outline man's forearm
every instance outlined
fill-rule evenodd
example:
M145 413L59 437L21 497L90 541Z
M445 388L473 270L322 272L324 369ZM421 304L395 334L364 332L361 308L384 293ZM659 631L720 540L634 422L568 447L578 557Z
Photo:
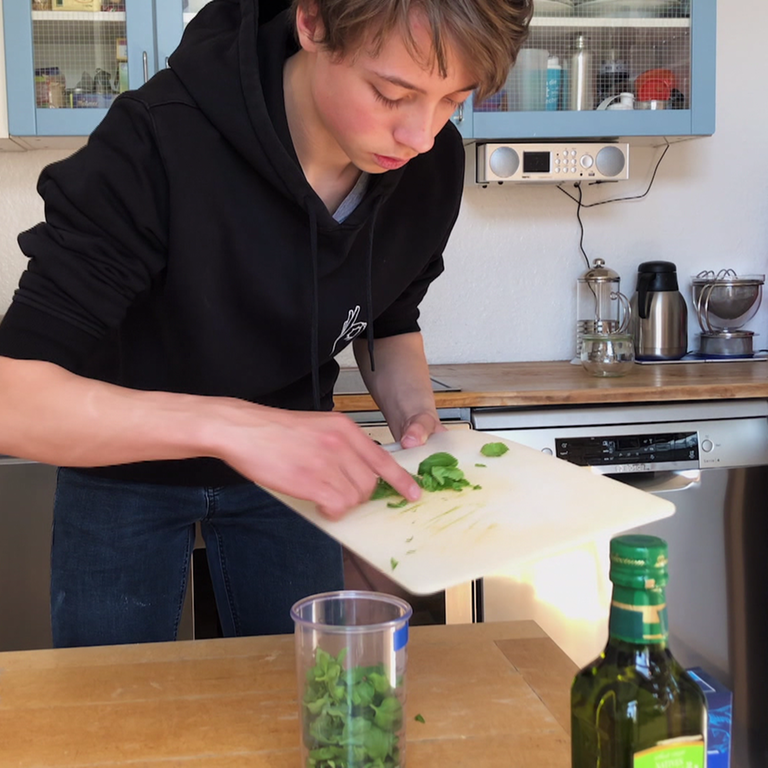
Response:
M410 333L375 340L375 372L371 372L366 343L360 339L356 340L353 347L360 372L370 392L386 419L395 438L399 441L410 419L421 414L431 414L438 419L421 333Z
M169 393L132 390L77 376L51 363L0 357L0 452L51 464L73 466L96 466L148 460L189 458L205 454L205 411L214 406L213 399Z
M315 502L320 512L334 519L368 498L380 476L411 501L421 493L411 476L343 414L329 412L302 412L256 405L240 399L133 390L80 377L50 363L0 357L0 452L55 465L84 467L207 456L224 461L245 477L272 490Z

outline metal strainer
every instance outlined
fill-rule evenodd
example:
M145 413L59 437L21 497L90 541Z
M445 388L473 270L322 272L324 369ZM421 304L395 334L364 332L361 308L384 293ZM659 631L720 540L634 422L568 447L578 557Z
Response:
M701 329L706 333L735 331L740 328L755 315L760 305L765 275L745 275L740 277L732 269L725 269L715 273L710 270L700 272L692 281L693 300Z

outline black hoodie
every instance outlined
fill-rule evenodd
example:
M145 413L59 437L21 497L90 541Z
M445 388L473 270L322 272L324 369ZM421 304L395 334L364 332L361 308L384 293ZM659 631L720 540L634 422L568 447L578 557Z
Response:
M46 221L19 236L20 247L30 260L0 329L0 354L15 358L48 360L81 375L136 389L235 397L270 406L304 410L332 408L332 390L339 369L333 358L359 333L369 333L369 340L418 330L418 306L432 280L443 270L442 252L459 211L465 157L459 135L450 123L439 133L432 150L410 161L404 168L373 176L361 204L341 223L337 223L305 178L292 146L283 102L283 61L297 49L287 11L259 28L257 0L212 0L189 25L169 67L138 90L119 96L83 150L43 170L37 189L45 201ZM168 462L149 462L90 470L103 476L152 482L215 486L244 479L218 459Z

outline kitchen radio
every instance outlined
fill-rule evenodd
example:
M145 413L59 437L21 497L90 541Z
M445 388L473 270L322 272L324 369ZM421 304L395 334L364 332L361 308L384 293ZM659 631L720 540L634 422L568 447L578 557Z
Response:
M495 182L562 182L587 180L594 181L613 181L629 179L629 145L617 143L585 143L564 141L537 144L531 143L478 143L476 150L476 183L486 185Z

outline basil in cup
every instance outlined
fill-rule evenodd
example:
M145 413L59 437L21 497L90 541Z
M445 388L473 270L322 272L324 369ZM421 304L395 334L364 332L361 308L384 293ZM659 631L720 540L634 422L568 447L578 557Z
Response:
M394 596L366 591L337 591L310 596L296 603L291 611L295 626L295 639L301 734L302 764L308 768L405 768L405 712L408 623L413 611L408 603Z

